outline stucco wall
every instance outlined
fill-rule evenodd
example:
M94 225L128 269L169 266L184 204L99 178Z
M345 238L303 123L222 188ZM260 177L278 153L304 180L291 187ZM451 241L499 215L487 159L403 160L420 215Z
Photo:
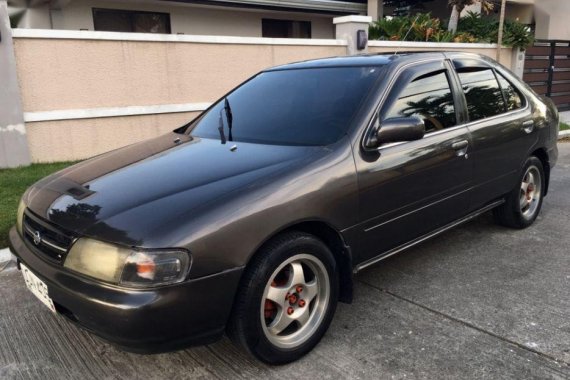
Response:
M91 157L98 154L164 134L186 123L200 114L196 113L177 113L150 115L116 117L36 122L26 123L28 134L28 140L33 162L69 161Z
M161 3L117 1L83 0L74 0L60 10L52 11L53 29L81 30L80 29L94 30L92 8L103 8L161 12L170 14L172 34L181 33L195 35L218 35L256 37L261 37L262 30L261 23L262 18L270 18L307 21L311 22L312 38L334 38L334 29L332 23L333 15L320 15L305 13L284 12L263 10L231 9L227 7L217 7L179 3Z
M140 105L171 104L212 101L260 70L275 65L314 58L341 55L345 53L344 46L302 46L177 43L49 39L15 39L15 48L24 112L82 108Z
M65 119L41 121L29 121L48 111L68 111L72 115L79 110L97 111L106 107L116 107L121 113L121 107L190 104L206 103L214 101L226 92L262 69L281 64L315 58L344 55L347 47L341 42L311 40L312 45L304 45L305 41L276 39L252 39L244 41L234 38L238 43L206 43L188 42L191 36L167 36L171 42L120 40L53 38L24 38L16 30L14 42L19 80L32 160L38 162L82 159L174 129L194 117L196 113L176 113L152 115ZM80 35L120 36L120 33L73 32L75 36ZM44 34L56 34L62 31L38 31Z

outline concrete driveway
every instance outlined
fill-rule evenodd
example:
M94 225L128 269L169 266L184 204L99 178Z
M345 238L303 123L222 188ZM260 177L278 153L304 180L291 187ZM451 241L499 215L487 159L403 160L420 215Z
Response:
M356 277L354 304L340 305L331 328L318 347L301 361L287 366L267 367L242 354L226 339L216 344L168 354L145 356L123 353L51 313L26 290L19 272L14 270L0 273L0 378L85 379L126 378L273 378L280 379L307 378L380 378L483 379L513 378L570 379L570 144L560 144L561 155L559 163L552 175L551 192L545 201L542 213L535 225L522 232L495 226L487 215L416 248L389 259Z

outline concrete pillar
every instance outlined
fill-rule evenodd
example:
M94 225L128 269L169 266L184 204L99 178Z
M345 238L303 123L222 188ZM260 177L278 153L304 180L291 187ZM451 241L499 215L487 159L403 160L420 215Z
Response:
M357 42L357 36L359 31L363 31L367 40L368 36L368 30L369 26L372 21L372 17L368 16L346 16L342 17L333 18L333 22L336 26L336 39L346 40L348 44L347 49L347 55L354 55L368 53L367 45L362 49L358 49Z
M373 22L383 18L383 0L368 0L367 3L367 15L371 17Z
M34 7L26 10L17 28L49 29L52 29L52 25L50 12L50 8L48 4Z
M524 72L525 59L525 55L526 55L525 51L520 49L521 48L513 48L512 51L511 70L522 80Z
M24 121L14 53L11 28L7 8L7 4L6 0L0 0L0 115L0 167L14 167L22 165L26 165L30 163L30 157L26 132Z

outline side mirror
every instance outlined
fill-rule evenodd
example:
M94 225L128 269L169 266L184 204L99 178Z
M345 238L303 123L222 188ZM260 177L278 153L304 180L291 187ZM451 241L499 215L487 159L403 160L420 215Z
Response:
M425 131L425 123L419 116L412 116L410 117L405 117L391 118L381 123L378 127L375 134L370 137L366 145L367 148L376 148L381 145L387 143L410 141L418 140L424 137Z

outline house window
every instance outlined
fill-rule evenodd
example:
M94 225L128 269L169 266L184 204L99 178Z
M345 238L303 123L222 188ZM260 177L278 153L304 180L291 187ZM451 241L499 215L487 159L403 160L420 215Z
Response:
M170 15L166 13L135 11L125 10L107 9L93 8L94 30L99 31L128 32L149 33L171 33L170 20Z
M277 38L311 38L311 22L307 21L277 20L279 19L262 19L262 37Z

